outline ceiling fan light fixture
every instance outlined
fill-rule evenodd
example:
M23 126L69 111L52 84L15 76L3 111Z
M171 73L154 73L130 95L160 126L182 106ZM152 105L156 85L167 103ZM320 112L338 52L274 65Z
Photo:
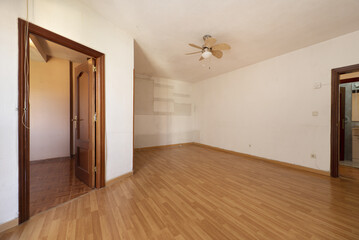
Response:
M227 50L231 49L230 45L223 43L216 44L216 39L210 36L210 35L206 35L202 38L204 39L204 43L201 47L195 44L189 43L189 47L190 46L194 48L202 50L201 51L186 53L186 55L190 55L194 54L201 53L201 58L200 56L199 61L201 61L205 59L209 59L212 55L217 58L220 59L222 58L223 54L222 50Z
M212 52L207 48L205 48L202 54L202 57L206 59L212 56Z

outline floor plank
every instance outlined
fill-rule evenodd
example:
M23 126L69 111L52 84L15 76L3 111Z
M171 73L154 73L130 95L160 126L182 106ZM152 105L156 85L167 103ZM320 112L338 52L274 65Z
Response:
M252 159L245 158L192 145L166 149L154 149L135 152L134 167L134 175L102 189L94 191L60 206L34 216L31 220L0 235L0 239L55 239L179 239L334 239L359 239L359 182L343 179L336 179Z
M359 181L359 168L349 166L341 165L339 163L339 175L343 177L358 181Z

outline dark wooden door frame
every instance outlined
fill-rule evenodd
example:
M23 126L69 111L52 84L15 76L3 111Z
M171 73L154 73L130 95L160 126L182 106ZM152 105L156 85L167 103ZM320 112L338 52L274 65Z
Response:
M74 117L73 112L73 62L71 61L69 61L69 69L70 77L69 75L70 83L70 119L70 155L72 159L74 156L73 146L74 142L73 135L74 137L73 128L73 121Z
M30 184L29 180L30 166L29 156L30 136L30 131L26 126L30 126L29 110L29 100L26 92L28 87L25 81L25 73L29 80L29 75L24 70L25 62L29 67L29 48L25 57L25 42L29 47L29 35L34 34L66 47L85 54L94 58L96 66L96 111L97 115L96 128L96 162L96 180L95 184L96 188L105 187L105 56L104 54L64 37L18 18L18 42L19 46L18 77L18 111L19 157L19 224L29 219L29 202ZM26 36L26 29L28 25L28 33Z
M331 164L330 173L332 177L339 177L339 171L338 167L339 163L339 153L340 149L339 133L340 129L339 102L339 83L346 83L358 81L358 78L347 79L340 82L340 75L343 74L359 71L359 64L354 65L333 69L332 68L331 99Z
M339 161L344 161L345 143L345 104L346 88L344 87L340 87L340 84L339 86L339 109L340 118L339 119L339 133L340 131L339 138L339 144L340 148L339 155ZM342 83L342 82L343 81L339 82Z

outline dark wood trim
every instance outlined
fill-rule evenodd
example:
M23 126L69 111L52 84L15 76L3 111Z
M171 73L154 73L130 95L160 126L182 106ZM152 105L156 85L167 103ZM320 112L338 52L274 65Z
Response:
M344 82L340 80L340 75L343 74L355 72L359 70L359 64L354 65L333 69L332 68L331 93L331 164L330 173L332 177L339 177L339 167L338 169L339 161L339 154L340 150L339 134L340 128L339 123L340 119L339 112L339 84ZM356 78L352 78L351 81L346 81L346 83L353 82L357 81Z
M25 62L29 63L29 50L25 60L25 46L26 40L29 45L29 40L25 37L26 22L19 19L18 24L19 35L18 36L19 47L18 52L19 56L18 63L19 67L18 72L18 112L19 156L19 223L26 221L29 217L29 175L30 171L29 150L29 129L24 126L25 123L29 127L29 111L25 111L25 109L29 109L29 103L28 99L25 99L26 86L25 82L26 74L24 70ZM27 78L29 76L27 73Z
M70 124L70 153L71 157L74 156L73 147L74 142L73 139L73 120L72 122L73 116L73 65L72 61L69 61L69 75L70 79L69 84L70 84L69 88L70 92L70 120L69 118Z
M105 178L105 140L106 142L105 135L105 55L96 58L96 107L97 118L96 127L96 166L97 170L95 187L99 188L104 187L106 183Z
M344 79L340 80L340 84L344 83L348 83L355 82L359 81L359 77L354 77L356 78L352 78Z
M339 90L338 91L339 85L339 74L334 68L332 71L332 86L331 93L332 91L331 106L331 164L330 173L332 177L337 177L339 176L338 171L339 149L339 127L338 129L339 123Z
M19 61L18 77L19 93L18 102L19 154L19 224L29 219L30 214L29 207L29 202L30 180L29 176L30 170L29 152L30 140L29 129L25 127L30 125L29 111L24 110L29 108L29 101L26 93L24 65L26 61L29 65L29 47L28 50L27 59L25 59L25 42L29 40L29 35L34 34L76 51L83 53L96 59L97 69L96 78L97 76L96 84L97 88L96 93L96 106L97 112L96 135L96 164L97 168L96 177L96 187L101 187L105 186L105 58L104 54L52 32L31 23L28 23L22 19L18 19L18 29L19 33L18 37L19 49L18 47ZM26 39L25 33L28 24L28 35Z
M88 55L94 58L96 58L100 57L104 54L74 41L62 36L31 23L29 23L29 33L30 33L46 38L46 39L61 45L63 46ZM23 22L25 20L19 19Z
M133 91L132 89L133 93L133 149L132 164L134 163L134 157L135 147L134 145L135 141L134 143L135 131L135 69L133 69Z

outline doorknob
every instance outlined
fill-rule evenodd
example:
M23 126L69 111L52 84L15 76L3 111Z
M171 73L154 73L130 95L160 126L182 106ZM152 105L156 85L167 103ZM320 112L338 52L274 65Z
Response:
M77 116L74 116L74 118L70 120L74 123L75 123L74 127L76 130L77 126Z
M71 120L72 122L83 121L85 119L77 119L77 116L76 116Z

